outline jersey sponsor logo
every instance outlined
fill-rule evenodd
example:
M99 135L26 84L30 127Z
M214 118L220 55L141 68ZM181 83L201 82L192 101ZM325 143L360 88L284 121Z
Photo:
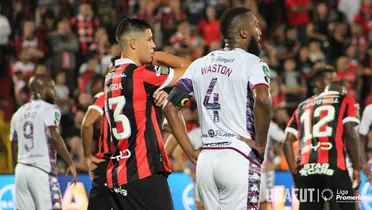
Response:
M315 175L315 174L331 176L334 174L334 170L329 168L329 164L313 163L307 163L309 164L304 164L302 169L299 172L301 176Z
M202 134L202 136L200 137L205 138L211 137L209 138L218 137L233 137L236 135L232 133L226 133L220 130L217 130L209 129L207 134Z
M311 150L317 151L318 150L331 150L333 147L332 143L328 142L319 142L315 145L312 145L312 144L304 146L301 150L301 154L303 154Z
M115 72L110 72L109 75L108 74L106 81L108 79L112 79L125 77L128 76L124 73L119 74L115 74Z
M164 75L168 75L170 71L168 67L164 66L157 66L156 68L155 66L156 76Z
M116 193L120 194L124 196L127 196L128 195L128 191L124 189L121 187L116 187L118 188L114 188L110 191L112 191Z
M219 64L212 64L214 65L205 66L207 67L202 67L201 70L202 75L210 73L219 73L226 76L230 77L230 76L233 71L233 69L227 67L227 66Z
M120 150L119 155L115 156L112 156L111 159L116 159L118 161L121 159L129 158L131 155L131 154L130 150L126 149L126 150L121 151Z
M202 146L205 147L214 147L219 146L217 147L223 146L227 146L231 144L231 142L217 142L215 143L207 143Z
M218 57L216 61L219 62L227 63L231 63L234 62L235 58L229 58L231 59L228 58Z

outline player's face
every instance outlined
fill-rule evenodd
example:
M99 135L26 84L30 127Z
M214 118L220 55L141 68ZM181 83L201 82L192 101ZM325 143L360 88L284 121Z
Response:
M143 36L139 39L139 57L142 64L149 63L151 63L154 55L154 50L156 46L153 40L153 37L151 29L146 29Z
M248 19L247 24L246 22L249 31L252 36L248 46L247 52L251 53L257 56L260 54L260 50L261 32L259 25L259 22L255 15L251 12L250 13L249 11L247 20Z

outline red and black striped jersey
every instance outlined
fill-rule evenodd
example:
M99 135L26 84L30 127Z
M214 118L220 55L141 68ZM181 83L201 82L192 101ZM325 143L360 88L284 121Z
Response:
M336 167L342 170L346 170L345 157L345 143L343 139L344 124L348 122L354 122L359 123L358 114L358 105L352 97L341 95L337 92L333 91L324 92L318 96L312 97L301 103L293 114L286 128L286 133L290 133L296 136L300 144L298 154L297 165L300 166L309 163L315 163L328 164L331 166Z
M115 148L113 143L111 141L111 131L109 127L107 119L104 114L104 104L105 96L103 92L101 92L96 94L92 100L91 104L88 109L94 109L100 113L102 117L102 119L100 125L100 135L98 141L98 151L96 155L95 155L97 158L109 160Z
M120 59L115 61L115 68L106 76L105 85L105 113L109 123L111 131L111 137L115 143L115 151L108 166L107 175L107 182L109 188L122 185L140 179L142 179L157 173L171 173L170 163L165 152L159 124L157 120L153 97L153 93L159 88L165 87L171 81L174 74L174 70L167 67L157 67L149 65L139 66L129 59Z

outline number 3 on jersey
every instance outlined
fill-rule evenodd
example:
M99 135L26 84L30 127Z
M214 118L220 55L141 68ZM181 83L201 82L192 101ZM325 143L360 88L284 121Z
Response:
M213 116L214 122L219 122L219 111L221 107L218 101L219 101L219 95L218 93L214 93L213 96L213 103L209 103L210 98L215 86L217 82L217 78L213 78L210 83L205 95L203 103L207 110L213 110Z
M115 125L111 125L112 127L112 131L114 136L117 140L121 140L129 138L131 134L131 129L129 120L123 113L122 115L122 111L126 103L126 100L124 96L118 96L120 97L109 98L108 102L109 108L110 109L114 111L113 116L115 123ZM122 132L118 132L117 127L118 123L122 123L123 130ZM116 105L116 107L113 106Z

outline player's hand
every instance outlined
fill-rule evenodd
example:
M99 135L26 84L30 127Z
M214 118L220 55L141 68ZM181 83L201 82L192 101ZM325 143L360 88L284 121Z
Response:
M237 136L237 139L242 141L246 143L250 147L254 149L259 153L260 157L263 160L264 159L265 147L260 146L256 145L256 144L255 140L245 138L241 136Z
M202 148L201 147L195 150L192 150L194 151L190 154L188 154L188 156L191 162L195 165L197 164L197 160Z
M352 183L353 189L355 189L359 188L361 181L360 174L359 170L355 170L354 168L352 178Z
M168 95L165 91L161 90L156 90L154 94L153 93L154 100L157 106L162 106L167 100Z
M101 159L94 157L96 156L92 156L87 158L86 157L85 162L87 166L89 175L91 180L93 181L94 176L93 172L97 167L98 164L106 160L102 159Z
M73 174L73 179L71 183L71 184L75 185L76 184L78 180L77 176L77 172L76 167L74 163L73 163L69 165L66 172L65 176L67 176L71 171L72 176Z

